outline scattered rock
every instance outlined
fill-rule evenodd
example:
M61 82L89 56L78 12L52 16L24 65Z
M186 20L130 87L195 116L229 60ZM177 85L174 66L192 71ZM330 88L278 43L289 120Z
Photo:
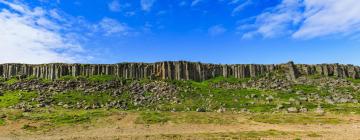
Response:
M303 95L304 93L304 91L300 90L298 91L296 91L295 94L299 95Z
M277 110L282 109L284 108L283 104L278 104L276 108Z
M328 98L326 98L325 101L326 103L331 104L335 104L335 103L332 99Z
M63 107L67 109L71 107L67 104L64 104Z
M265 98L267 99L265 100L269 101L273 101L274 99L275 98L271 95Z
M324 109L320 108L322 107L318 107L315 109L315 113L319 114L320 115L324 115L325 113Z
M309 112L308 111L308 109L306 108L300 108L299 111L303 113Z
M293 98L289 98L289 102L294 102L297 101Z
M291 108L287 108L287 112L290 113L298 113L298 109L295 107L289 107Z
M38 108L47 106L43 103L38 104L36 105Z
M250 112L249 111L247 108L243 108L239 111L244 113L246 112Z
M201 107L199 108L198 109L197 107L196 112L206 112L206 109Z
M222 113L226 111L226 108L220 107L217 111L217 113Z

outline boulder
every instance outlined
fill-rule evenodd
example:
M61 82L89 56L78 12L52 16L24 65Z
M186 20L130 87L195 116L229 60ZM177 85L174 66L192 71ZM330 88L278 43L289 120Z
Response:
M201 107L199 108L198 109L197 107L196 112L206 112L206 109Z
M319 114L320 115L324 115L325 113L324 109L320 107L318 107L315 109L315 113Z
M299 109L299 112L305 113L309 111L308 110L307 108L303 108L303 107Z
M298 113L298 109L295 107L289 107L291 108L287 108L287 112L290 113Z
M217 113L222 113L226 111L226 108L222 107L220 107L217 111Z

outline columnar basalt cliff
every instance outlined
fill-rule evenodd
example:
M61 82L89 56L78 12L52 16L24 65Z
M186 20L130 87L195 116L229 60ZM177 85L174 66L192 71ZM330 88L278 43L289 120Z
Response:
M108 75L111 75L127 79L140 79L144 78L155 79L193 80L197 81L201 81L220 76L227 77L234 77L239 78L254 77L270 73L276 71L281 71L285 73L289 80L294 80L300 76L305 75L314 75L316 74L326 76L331 76L345 78L360 78L360 66L333 64L319 64L315 65L297 64L290 62L283 64L270 64L266 65L258 64L233 64L229 65L215 64L207 64L195 62L177 61L164 61L166 62L148 63L130 63L108 64L65 64L61 63L43 64L33 65L35 64L0 64L0 73L2 77L8 79L17 76L24 76L22 77L33 76L39 78L51 79L53 80L63 76L69 75L74 76Z

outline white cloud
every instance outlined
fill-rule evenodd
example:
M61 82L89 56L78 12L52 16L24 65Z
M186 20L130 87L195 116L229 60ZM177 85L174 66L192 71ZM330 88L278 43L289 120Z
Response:
M69 35L62 33L61 26L51 18L51 12L38 7L32 9L21 3L13 3L2 0L0 0L0 3L7 7L0 10L0 32L1 33L0 40L1 43L0 48L0 63L40 63L63 62L76 62L80 61L76 54L79 52L83 51L82 47L77 41L67 37Z
M220 35L226 32L226 29L221 25L216 25L211 27L208 29L208 31L209 35L214 36Z
M300 39L307 39L330 36L345 37L350 36L357 36L360 31L360 4L358 0L287 0L282 0L281 4L280 4L275 7L265 11L256 17L253 24L253 28L243 34L244 37L260 35L264 37L274 37L286 35L292 36L293 38Z
M142 9L142 10L146 11L150 11L152 7L156 0L141 0L140 2Z
M105 17L98 23L100 24L95 25L96 31L101 32L103 32L105 36L118 35L125 36L129 34L129 32L130 28L125 24L121 23L118 21L117 20Z
M304 18L304 22L300 27L293 35L294 38L311 38L329 35L342 35L347 36L357 34L360 30L360 4L358 0L316 0L318 1L310 0L305 0L304 3L306 9L304 13L303 12Z
M121 11L125 8L131 7L131 4L129 3L120 3L119 0L114 0L112 1L108 4L108 6L109 10L113 12L119 12Z
M114 0L108 4L108 6L109 10L115 12L119 12L121 10L120 7L121 9L120 4L118 0Z
M191 4L191 6L195 6L203 0L193 0Z
M252 37L258 35L260 35L266 38L276 37L277 36L291 33L291 30L292 26L298 24L301 20L302 16L299 10L301 6L300 0L283 0L282 3L272 9L269 10L264 12L256 17L255 18L255 22L252 26L251 24L250 26L246 24L239 27L241 29L243 29L244 25L246 27L250 27L250 31L245 33L243 37L246 38Z
M238 4L235 8L234 9L232 12L232 15L234 15L243 10L243 9L253 3L252 2L251 0L247 0L244 2L239 4L237 3L240 1L238 0L234 0L230 3L233 4Z

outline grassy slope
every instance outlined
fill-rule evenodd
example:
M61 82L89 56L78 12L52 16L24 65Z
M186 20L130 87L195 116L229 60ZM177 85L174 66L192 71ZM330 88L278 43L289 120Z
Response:
M144 124L165 123L170 121L176 123L209 123L224 124L233 123L226 120L235 120L232 118L224 120L223 116L209 115L202 116L197 114L190 114L184 115L178 114L174 116L168 113L162 113L154 112L155 110L166 111L174 110L179 111L194 111L198 108L203 108L207 111L215 111L222 107L232 110L238 111L244 108L256 114L265 113L265 114L251 116L250 118L255 121L264 122L282 123L282 121L288 122L286 118L292 118L289 120L307 120L303 123L321 122L323 120L313 116L295 116L269 115L278 104L283 104L284 108L295 106L298 107L302 106L311 109L315 109L319 103L328 111L339 113L347 113L351 112L360 113L360 106L357 104L351 104L351 103L331 105L323 103L309 102L303 102L299 104L289 102L289 98L297 98L300 96L293 92L301 90L308 94L315 92L323 96L329 95L325 90L318 89L314 86L310 85L295 85L292 92L266 91L251 89L235 89L215 88L211 85L218 83L242 83L251 79L242 79L218 77L213 79L202 82L186 81L166 81L181 87L191 87L193 90L187 92L183 91L177 96L181 100L180 104L168 102L164 102L150 105L146 107L141 106L139 107L131 106L132 102L128 99L130 95L126 93L118 97L111 97L108 92L85 94L80 91L72 91L67 93L54 95L55 102L62 102L68 104L75 104L80 101L84 101L89 105L100 103L104 103L109 100L122 100L126 102L130 105L130 110L140 110L144 111L137 120L137 123ZM71 110L60 107L46 109L37 109L33 112L7 111L7 119L0 119L0 125L5 124L6 120L14 120L23 119L45 121L53 125L72 124L91 121L92 119L109 115L113 111L101 110ZM14 91L5 91L3 96L0 96L0 108L6 108L22 102L27 102L34 105L38 102L30 100L38 96L36 92ZM64 77L58 80L69 80L82 79L97 83L103 83L114 80L123 80L108 76L95 76L91 77ZM14 84L20 80L11 79L3 82L7 84ZM329 118L325 118L323 121L336 123L338 120ZM270 102L265 101L267 96L273 96L274 100ZM151 82L145 79L140 82L144 83ZM311 118L316 118L319 120L311 120ZM347 91L352 89L343 89ZM252 96L252 99L246 97ZM33 78L28 78L27 81Z

